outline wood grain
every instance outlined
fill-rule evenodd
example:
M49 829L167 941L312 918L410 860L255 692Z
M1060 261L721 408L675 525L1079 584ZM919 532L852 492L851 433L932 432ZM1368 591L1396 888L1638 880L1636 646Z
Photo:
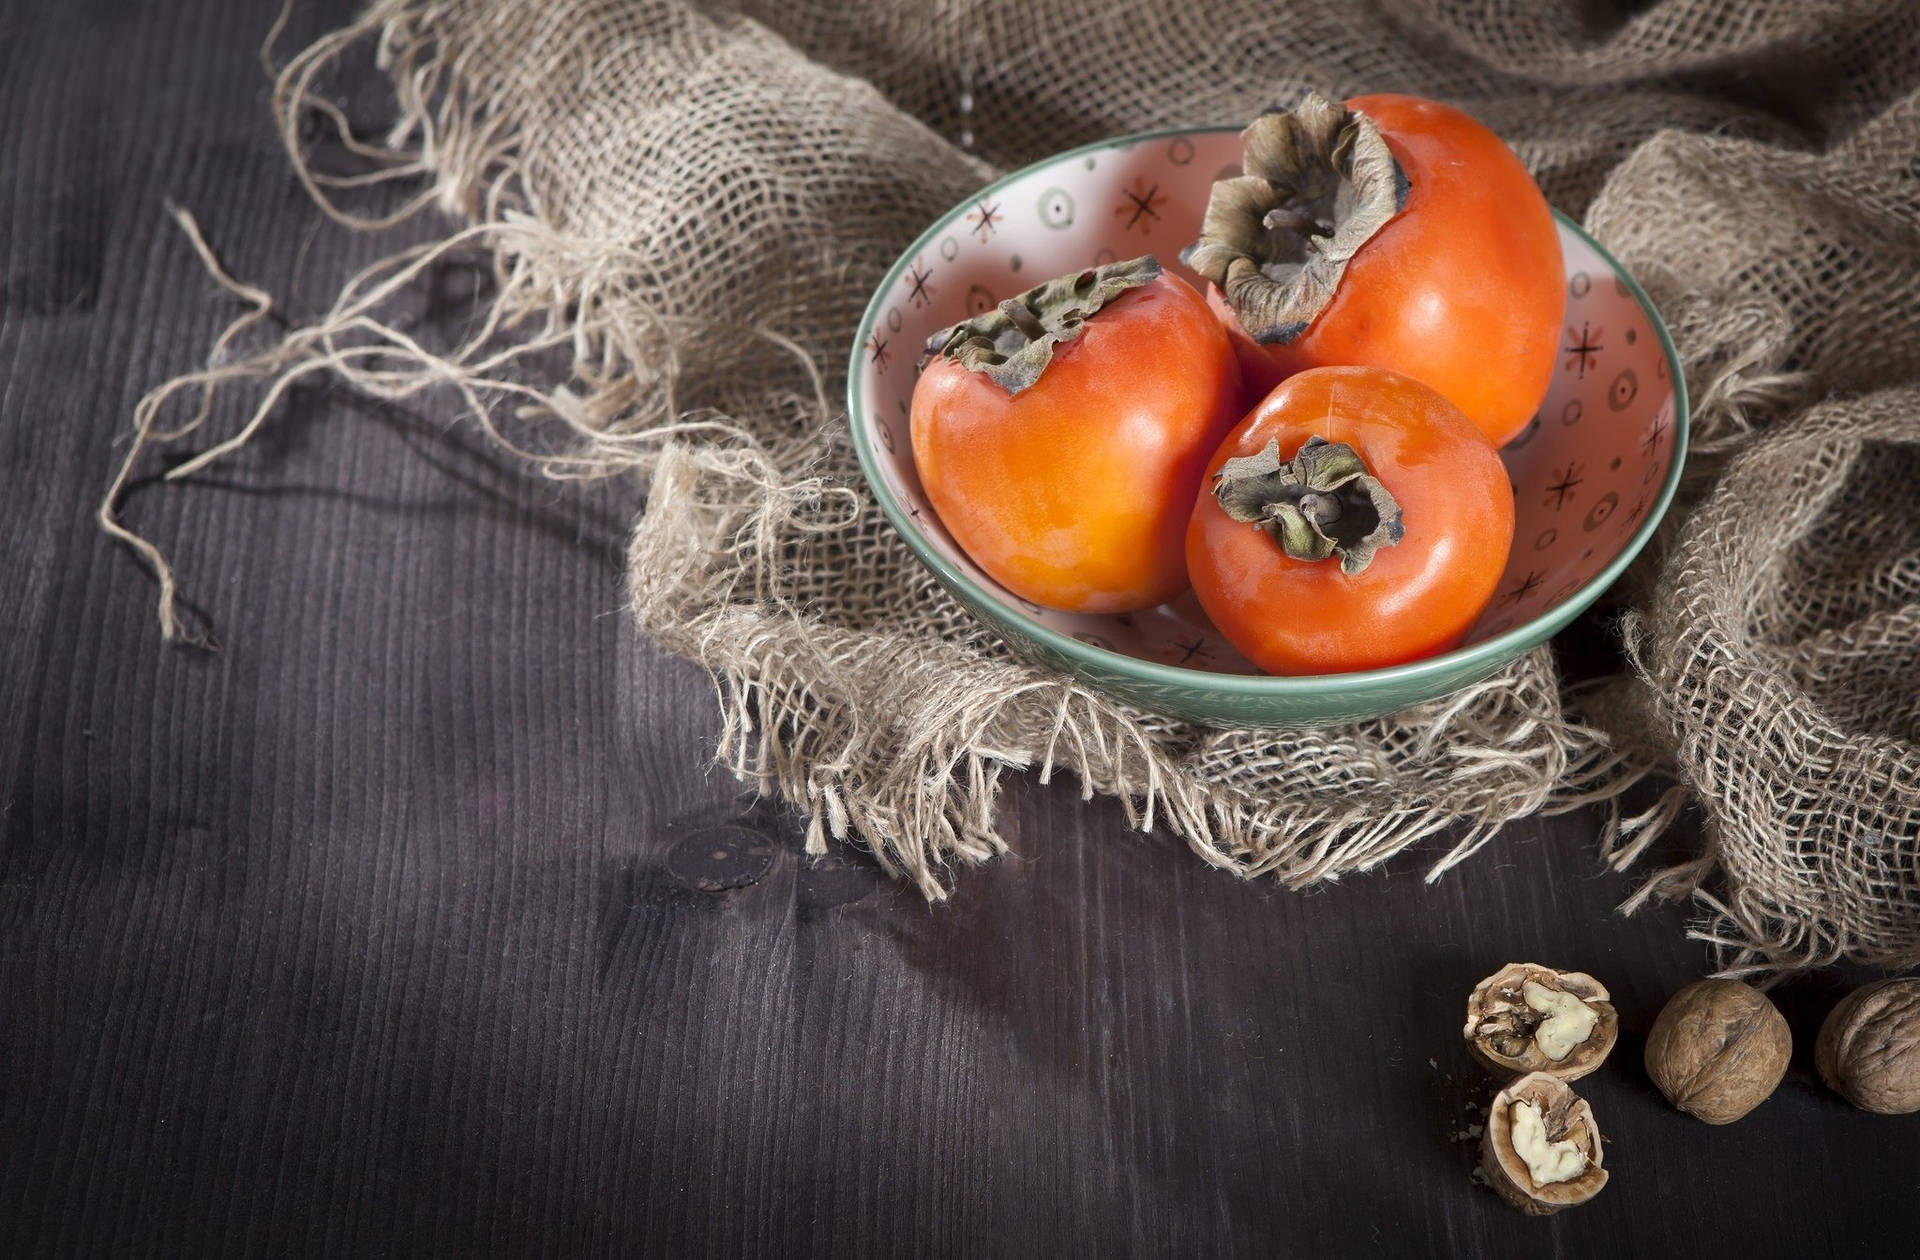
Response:
M290 397L265 440L210 475L129 495L126 515L169 550L225 646L214 656L160 648L147 577L89 521L142 391L199 360L231 312L162 212L169 197L193 210L234 273L311 314L348 273L433 223L369 241L327 226L293 183L269 126L255 48L270 14L240 0L155 5L96 1L0 10L0 946L0 1255L1147 1254L1796 1255L1910 1252L1920 1216L1920 1123L1854 1113L1813 1079L1811 1035L1844 978L1804 979L1780 992L1802 1048L1779 1095L1733 1129L1711 1130L1665 1107L1637 1062L1662 998L1705 967L1677 909L1616 916L1630 881L1597 868L1592 816L1525 821L1439 885L1422 884L1420 859L1303 895L1234 880L1063 784L1018 783L1006 805L1019 856L965 876L952 903L930 908L853 852L803 862L795 822L708 768L716 716L705 678L637 637L621 614L620 544L634 488L558 489L493 455L442 397L403 412L316 387ZM1608 1137L1613 1183L1592 1206L1545 1221L1524 1220L1468 1181L1473 1143L1454 1141L1493 1091L1457 1036L1467 990L1500 964L1522 958L1593 971L1614 989L1624 1031L1613 1062L1582 1084ZM421 319L458 322L472 276L445 274ZM302 5L288 47L348 17L348 4Z

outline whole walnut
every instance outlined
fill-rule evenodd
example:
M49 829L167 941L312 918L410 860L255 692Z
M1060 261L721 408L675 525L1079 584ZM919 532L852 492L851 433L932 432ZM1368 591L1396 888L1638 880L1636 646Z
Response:
M1792 1053L1791 1033L1784 1017L1765 995L1746 983L1730 980L1704 980L1682 989L1667 1002L1648 1035L1644 1062L1653 1081L1676 1107L1710 1124L1727 1124L1741 1118L1771 1095L1784 1075Z
M1826 1018L1816 1044L1816 1066L1823 1080L1859 1108L1882 1114L1903 1114L1920 1111L1920 978L1887 979L1861 987L1842 1000Z

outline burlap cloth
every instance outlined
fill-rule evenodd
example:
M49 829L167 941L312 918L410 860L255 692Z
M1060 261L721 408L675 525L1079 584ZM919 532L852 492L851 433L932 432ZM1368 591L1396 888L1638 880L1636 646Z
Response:
M267 294L227 281L252 306L201 372L156 391L139 410L135 450L181 436L176 397L256 381L252 419L172 475L187 475L251 437L289 382L322 373L386 398L447 389L494 434L557 476L629 475L648 487L629 553L632 615L651 636L711 670L722 699L721 760L811 814L810 847L855 837L936 898L956 865L1001 853L994 802L1007 770L1068 771L1222 867L1299 884L1363 868L1445 831L1436 874L1521 815L1597 801L1614 805L1603 851L1621 865L1638 858L1684 797L1623 819L1619 796L1654 767L1674 777L1705 812L1706 852L1650 878L1643 894L1696 895L1724 966L1764 970L1830 960L1920 963L1920 89L1920 7L1907 0L1787 4L1686 0L1637 7L1592 0L1116 4L1069 0L796 0L698 8L671 0L379 0L361 21L298 55L279 75L273 105L301 178L341 222L368 228L438 206L453 222L445 244L409 250L347 284L338 305L281 339L258 341ZM1544 649L1470 692L1383 720L1299 733L1203 730L1136 713L1016 659L943 593L874 510L843 435L841 366L863 303L893 257L929 220L1001 170L1110 134L1175 124L1237 122L1310 86L1341 95L1390 89L1456 101L1510 139L1556 205L1577 216L1647 285L1676 331L1696 403L1696 454L1669 529L1625 585L1633 678L1570 698ZM498 283L490 318L459 346L428 348L382 318L391 302L453 250L491 258ZM321 90L338 59L372 46L392 81L394 129L381 139L330 137L352 170L316 171L306 139L347 123ZM116 480L101 519L161 573L163 629L187 637L160 552L115 521ZM367 218L374 183L420 192L395 213Z

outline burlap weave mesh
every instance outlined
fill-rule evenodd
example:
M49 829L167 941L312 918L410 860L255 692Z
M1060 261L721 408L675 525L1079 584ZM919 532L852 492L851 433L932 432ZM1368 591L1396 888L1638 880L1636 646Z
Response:
M811 813L810 844L853 835L938 897L955 862L999 853L994 801L1007 769L1067 770L1220 865L1300 883L1368 866L1443 830L1453 841L1437 872L1525 813L1616 798L1663 757L1705 809L1711 850L1649 882L1647 892L1697 894L1730 967L1920 958L1920 392L1920 261L1920 9L1909 0L1759 5L1740 0L1673 0L1635 10L1597 0L1124 4L1075 0L806 0L699 7L671 0L378 0L362 21L299 55L279 79L274 104L304 179L348 223L362 193L309 171L299 136L312 110L342 121L317 88L345 49L374 41L395 88L397 127L355 153L468 226L443 246L491 255L500 281L494 321L456 351L429 352L379 318L439 252L414 250L350 284L335 310L269 347L221 359L174 390L322 370L384 397L452 386L491 429L561 476L627 474L649 487L629 552L633 615L650 634L714 672L726 711L721 757ZM1203 730L1134 713L1016 659L943 594L873 509L842 433L840 368L866 295L923 225L1001 170L1117 132L1174 124L1232 123L1310 86L1339 95L1392 89L1455 101L1508 137L1557 206L1586 220L1669 314L1690 370L1699 451L1669 529L1629 583L1631 652L1644 678L1592 697L1593 720L1575 720L1544 649L1464 694L1385 720L1299 733ZM1609 831L1613 860L1638 859L1675 803ZM137 419L148 441L171 394L159 392ZM207 454L215 459L269 418L272 393L247 429ZM553 351L571 351L572 372L546 369Z

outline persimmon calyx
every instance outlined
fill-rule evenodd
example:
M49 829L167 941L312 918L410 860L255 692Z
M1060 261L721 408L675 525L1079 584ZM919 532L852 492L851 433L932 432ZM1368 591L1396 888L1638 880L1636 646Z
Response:
M1291 460L1281 460L1277 438L1256 455L1228 458L1216 475L1212 492L1230 519L1259 526L1290 558L1311 563L1339 556L1343 573L1352 576L1365 570L1380 549L1399 543L1405 535L1402 512L1395 498L1370 471L1354 447L1312 435Z
M1063 275L1001 302L998 308L940 330L929 339L921 367L937 355L986 376L1014 396L1036 383L1051 361L1056 347L1078 337L1091 317L1121 294L1154 281L1163 271L1157 259L1148 255Z
M1180 254L1183 262L1218 286L1243 328L1257 343L1285 345L1304 333L1333 297L1350 259L1405 205L1411 185L1371 119L1312 92L1294 109L1264 113L1242 132L1243 174L1217 181L1212 187L1199 238Z

